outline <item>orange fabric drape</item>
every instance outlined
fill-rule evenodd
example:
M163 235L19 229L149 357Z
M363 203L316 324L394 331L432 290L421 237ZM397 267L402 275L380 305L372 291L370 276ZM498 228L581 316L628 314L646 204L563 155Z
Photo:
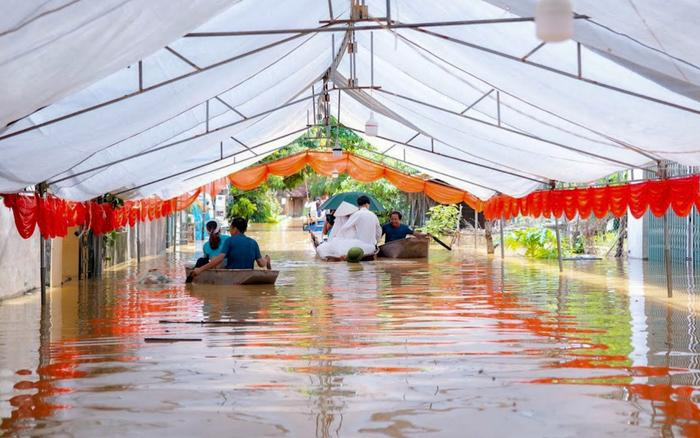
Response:
M570 220L577 216L586 219L592 214L599 219L610 213L619 218L628 211L637 219L649 211L657 217L663 216L670 207L677 216L686 216L691 212L693 205L700 206L700 175L692 175L686 177L662 180L654 180L622 184L613 186L537 191L517 200L517 206L510 197L503 195L494 196L483 204L486 219L507 218L517 215L517 207L521 214L535 217L552 215L558 217L563 214Z
M340 173L346 173L356 180L363 182L371 182L384 178L400 190L411 193L423 192L432 199L440 203L457 203L464 202L481 212L483 208L483 202L468 192L449 186L428 181L419 177L408 175L384 165L350 153L343 153L339 158L328 152L307 151L303 153L291 156L265 164L247 168L229 175L229 181L235 186L244 190L254 189L266 181L269 175L288 176L301 170L308 165L321 175L330 176L335 172Z

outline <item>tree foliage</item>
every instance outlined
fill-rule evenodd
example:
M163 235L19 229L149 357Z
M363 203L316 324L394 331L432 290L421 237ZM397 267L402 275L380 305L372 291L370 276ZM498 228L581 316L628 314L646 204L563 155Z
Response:
M515 230L508 233L505 237L505 244L509 249L518 250L524 250L524 255L527 257L546 259L557 258L557 245L555 233L551 229L545 228L531 227L523 229Z
M431 234L443 236L452 234L455 232L460 213L459 208L455 205L435 205L428 210L427 214L429 218L425 225L424 230Z

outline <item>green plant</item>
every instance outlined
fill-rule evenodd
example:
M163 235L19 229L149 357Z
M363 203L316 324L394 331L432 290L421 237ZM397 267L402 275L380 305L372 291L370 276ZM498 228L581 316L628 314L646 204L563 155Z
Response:
M231 206L229 212L229 217L241 217L249 219L257 210L257 206L246 197L239 197Z
M455 205L435 205L428 210L427 214L429 218L425 225L424 230L431 234L443 236L454 233L457 226L457 222L459 218L459 208Z
M531 227L523 229L515 230L508 233L505 238L505 244L509 249L518 250L524 250L524 255L528 257L537 258L548 259L557 257L557 248L556 235L551 229Z

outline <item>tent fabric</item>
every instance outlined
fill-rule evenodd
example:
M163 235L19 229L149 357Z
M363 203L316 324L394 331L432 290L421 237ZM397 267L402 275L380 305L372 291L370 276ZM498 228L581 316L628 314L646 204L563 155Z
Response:
M696 127L700 118L700 59L695 47L699 34L700 6L686 0L664 4L648 0L611 4L589 0L576 0L575 10L590 17L575 22L574 40L538 48L533 22L355 31L357 84L376 88L347 88L351 68L341 32L312 32L193 38L186 33L275 29L312 29L327 25L322 20L350 18L347 0L183 0L139 2L132 0L90 2L30 0L3 2L0 17L0 192L13 193L46 181L52 194L64 200L84 202L109 192L131 201L147 198L170 199L250 166L292 141L312 120L323 78L328 72L332 115L371 143L383 153L451 186L450 191L383 170L384 178L397 180L407 191L427 191L451 201L461 196L476 206L500 194L519 200L547 186L551 180L587 186L599 178L624 169L653 167L665 159L689 166L700 165ZM455 2L394 0L391 19L403 23L498 19L533 15L536 1L483 0ZM629 206L630 192L611 186L607 197L583 188L574 198L542 195L520 202L491 202L513 213L599 214L607 209L622 214ZM379 175L380 168L317 160L322 172L343 171L365 181ZM668 198L652 184L650 193L635 193L634 214L648 201L658 213ZM379 137L368 137L361 131L372 110L379 125ZM367 0L371 16L385 16L384 0ZM581 43L582 79L577 78L577 43ZM341 53L337 69L328 68Z

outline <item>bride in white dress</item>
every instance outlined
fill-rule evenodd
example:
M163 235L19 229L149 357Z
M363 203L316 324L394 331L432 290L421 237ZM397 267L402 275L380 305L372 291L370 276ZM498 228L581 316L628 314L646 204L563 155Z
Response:
M348 221L350 216L358 210L359 208L347 202L342 202L334 213L335 219L333 226L329 234L328 240L320 244L316 249L318 254L322 259L335 258L341 258L345 257L349 249L355 247L360 247L366 256L375 252L375 247L357 238L356 233L353 229L349 229L343 230L343 225Z

